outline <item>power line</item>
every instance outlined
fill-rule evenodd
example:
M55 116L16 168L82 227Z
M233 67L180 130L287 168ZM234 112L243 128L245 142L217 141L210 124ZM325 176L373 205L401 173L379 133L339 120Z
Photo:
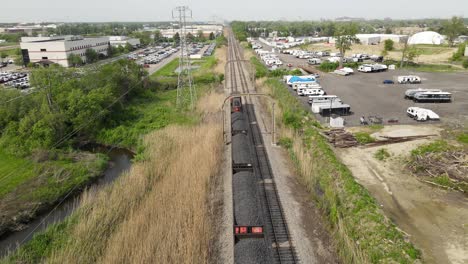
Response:
M196 99L196 93L195 89L193 85L193 81L191 69L192 67L188 48L187 37L187 19L192 17L192 12L190 8L186 6L178 6L172 11L172 15L173 19L178 19L179 23L180 50L179 65L178 81L177 90L177 107L182 108L188 104L192 110L194 107L194 102Z

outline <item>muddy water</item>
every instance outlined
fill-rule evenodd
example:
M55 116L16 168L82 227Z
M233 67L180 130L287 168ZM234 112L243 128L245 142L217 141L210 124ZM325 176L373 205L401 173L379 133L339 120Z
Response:
M35 233L45 230L49 225L60 222L66 217L70 215L79 205L80 195L66 200L54 210L51 210L46 212L33 221L29 223L27 228L21 231L15 232L0 238L0 257L4 256L9 252L16 250L21 245L29 241ZM133 155L130 151L123 149L113 149L107 150L101 147L96 147L88 150L95 152L105 153L109 156L110 166L104 171L104 176L99 178L92 186L91 188L99 189L112 182L120 176L124 172L130 169Z

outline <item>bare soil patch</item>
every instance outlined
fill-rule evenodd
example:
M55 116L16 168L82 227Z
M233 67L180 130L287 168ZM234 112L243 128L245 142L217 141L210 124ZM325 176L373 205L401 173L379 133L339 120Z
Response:
M461 193L437 188L420 181L409 173L402 165L402 159L413 149L422 144L429 143L429 139L418 140L385 146L393 157L385 161L380 161L374 158L375 151L383 147L363 148L354 148L337 151L341 159L352 171L358 182L366 187L381 205L384 212L389 217L405 232L409 234L412 240L418 248L422 250L424 260L428 263L453 263L460 264L468 262L467 232L468 228L468 198ZM396 136L408 136L432 134L440 134L441 129L433 126L394 126L386 127L375 135Z

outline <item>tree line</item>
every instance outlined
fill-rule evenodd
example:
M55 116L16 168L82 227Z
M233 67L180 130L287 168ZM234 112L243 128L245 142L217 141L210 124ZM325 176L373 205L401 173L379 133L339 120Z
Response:
M111 127L117 123L127 102L147 89L141 79L148 74L142 68L132 61L122 60L117 62L84 72L53 65L48 68L34 69L31 74L31 85L36 88L30 95L23 95L16 91L0 90L0 146L12 154L23 156L31 154L34 150L47 149L57 147L67 148L78 142L85 140L93 140L101 130ZM71 136L62 142L60 141L72 132ZM57 142L63 143L58 146Z

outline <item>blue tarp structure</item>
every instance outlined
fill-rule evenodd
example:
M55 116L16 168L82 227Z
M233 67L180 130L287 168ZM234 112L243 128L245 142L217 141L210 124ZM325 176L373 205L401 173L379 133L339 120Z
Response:
M298 76L294 76L289 79L289 83L304 82L315 82L316 80L315 78L311 77L306 77L306 78Z

